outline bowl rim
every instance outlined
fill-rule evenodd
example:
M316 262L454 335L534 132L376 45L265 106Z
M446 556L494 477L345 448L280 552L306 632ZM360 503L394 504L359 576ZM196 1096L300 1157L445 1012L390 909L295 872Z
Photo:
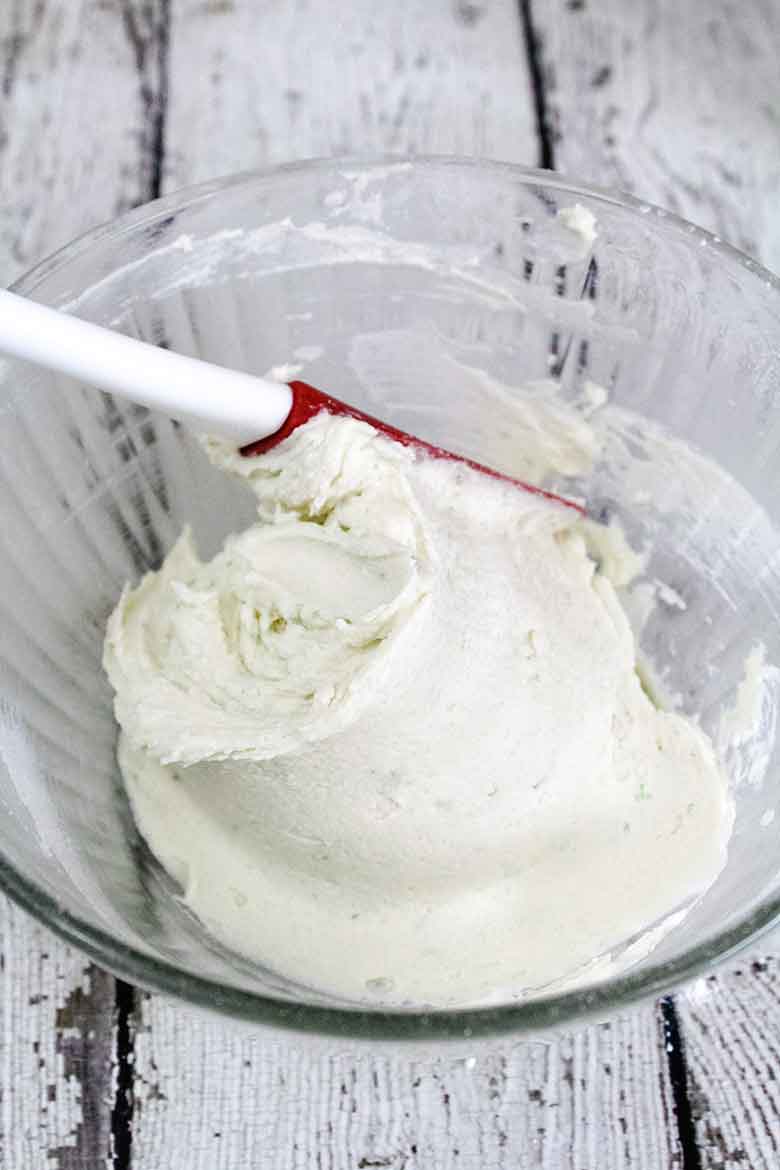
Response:
M174 996L211 1011L283 1031L356 1040L425 1042L458 1041L541 1032L594 1015L604 1016L648 998L655 997L725 961L780 922L780 894L763 901L728 928L715 933L677 957L600 980L591 986L500 1005L458 1009L396 1010L343 1006L333 1007L276 998L197 975L116 940L111 934L71 913L0 854L0 889L39 921L101 965L142 988ZM81 234L22 275L9 287L22 295L32 296L41 283L99 244L122 237L234 187L273 182L276 177L298 172L383 171L401 166L417 170L458 169L509 177L526 186L538 185L554 191L662 220L673 232L707 245L716 254L735 263L780 296L780 279L749 256L674 213L633 196L573 180L550 171L498 161L443 155L409 157L383 154L312 159L241 172L179 189Z

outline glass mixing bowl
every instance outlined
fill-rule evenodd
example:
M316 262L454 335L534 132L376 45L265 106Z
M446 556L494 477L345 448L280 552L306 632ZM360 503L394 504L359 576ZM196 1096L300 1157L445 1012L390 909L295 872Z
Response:
M590 381L608 390L609 403L593 416L605 451L588 474L551 485L584 494L599 517L620 516L635 547L651 542L645 577L671 586L642 630L642 650L665 669L663 686L711 732L736 691L749 650L761 641L768 663L780 663L780 540L773 524L780 510L780 285L756 264L686 222L636 201L506 165L437 159L402 163L313 162L207 184L146 206L77 241L19 281L16 291L141 338L210 360L260 373L282 362L302 363L306 379L432 441L512 468L511 450L487 451L478 389L485 374L520 393L528 380L556 377L562 398L576 399ZM598 966L572 991L539 990L512 1004L456 1012L357 1010L274 975L219 948L182 907L136 834L116 768L112 695L100 665L104 625L124 583L159 562L186 522L206 555L253 516L249 494L208 465L196 441L176 423L20 363L4 363L1 374L0 515L0 883L24 908L124 978L249 1020L314 1033L393 1038L453 1038L534 1030L660 992L733 951L775 920L780 910L780 818L773 819L780 776L774 740L775 672L766 671L756 725L729 754L737 807L727 867L715 885L648 957L607 978ZM558 213L577 204L596 215L595 242L580 214Z

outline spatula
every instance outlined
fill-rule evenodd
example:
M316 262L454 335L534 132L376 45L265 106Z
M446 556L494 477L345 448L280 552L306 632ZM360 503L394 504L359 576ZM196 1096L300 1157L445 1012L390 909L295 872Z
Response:
M244 456L265 453L321 411L362 420L402 445L419 450L432 457L460 462L475 470L584 514L581 504L529 484L401 431L299 380L286 384L198 360L140 341L4 290L0 290L0 352L60 372L174 417L195 429L235 441Z

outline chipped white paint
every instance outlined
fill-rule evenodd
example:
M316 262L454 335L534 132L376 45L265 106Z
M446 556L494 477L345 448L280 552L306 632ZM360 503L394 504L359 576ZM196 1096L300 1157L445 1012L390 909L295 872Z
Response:
M151 38L157 1L125 0L105 4L97 0L8 0L0 5L0 65L2 92L0 111L0 280L4 284L79 233L150 197L146 110L155 93L154 54L143 47ZM148 93L142 93L137 61L140 54Z
M276 1043L156 997L145 1000L134 1046L137 1072L133 1167L202 1170L321 1168L335 1170L374 1166L403 1170L515 1168L613 1170L631 1165L642 1170L680 1170L659 1028L653 1009L550 1042L536 1041L464 1058L414 1059L401 1048L356 1058L339 1052L339 1043L311 1049L294 1042Z
M0 1067L2 1071L1 1164L9 1170L38 1170L45 1165L59 1168L98 1166L97 1158L107 1154L110 1110L100 1098L111 1096L111 1031L112 979L91 967L84 956L65 947L5 899L0 899L0 936L3 948L2 994L0 998Z
M254 0L173 0L169 112L167 121L165 182L167 189L220 174L307 157L382 151L396 153L462 153L535 164L537 147L518 6L514 0L348 0L277 0L260 5Z
M703 1165L716 1170L775 1170L780 1162L780 964L775 956L780 948L780 938L775 938L772 950L757 951L732 964L722 973L695 981L678 999L678 1012L685 1031L690 1089Z
M548 0L533 5L534 24L540 39L548 86L547 101L556 167L571 175L602 185L624 189L681 214L752 254L776 270L780 270L780 218L776 212L780 193L780 7L775 0L748 0L740 5L727 0L631 0Z

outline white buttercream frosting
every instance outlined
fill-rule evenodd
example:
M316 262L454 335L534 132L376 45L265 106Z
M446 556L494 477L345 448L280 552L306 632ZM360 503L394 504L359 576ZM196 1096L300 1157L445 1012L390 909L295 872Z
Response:
M418 455L383 438L364 423L320 415L267 455L247 460L213 443L211 457L246 480L258 498L258 521L203 564L186 532L159 570L125 593L110 620L104 654L121 727L120 762L139 828L204 925L227 946L302 983L352 1000L449 1005L504 999L564 978L635 939L702 893L722 868L732 816L725 781L708 738L687 719L656 709L639 685L632 632L611 582L588 555L594 535L573 511L454 463Z

